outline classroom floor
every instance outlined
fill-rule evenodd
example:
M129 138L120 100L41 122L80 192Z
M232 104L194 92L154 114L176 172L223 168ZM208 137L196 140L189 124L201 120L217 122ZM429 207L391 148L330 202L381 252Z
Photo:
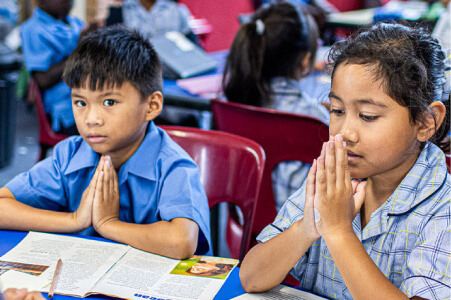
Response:
M18 100L17 104L16 117L15 146L14 144L13 156L10 163L4 167L0 168L0 187L3 186L16 175L29 169L35 164L39 155L38 134L39 130L36 112L34 110L27 110L26 103L22 100Z

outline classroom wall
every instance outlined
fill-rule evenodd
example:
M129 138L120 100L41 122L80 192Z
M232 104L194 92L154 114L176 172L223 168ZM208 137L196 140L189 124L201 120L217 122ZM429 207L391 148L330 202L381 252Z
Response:
M226 49L230 47L234 37L239 28L240 25L237 18L240 13L248 13L253 11L253 0L180 0L180 2L188 6L188 7L195 18L206 18L213 27L213 29L206 39L205 43L205 47L208 52Z

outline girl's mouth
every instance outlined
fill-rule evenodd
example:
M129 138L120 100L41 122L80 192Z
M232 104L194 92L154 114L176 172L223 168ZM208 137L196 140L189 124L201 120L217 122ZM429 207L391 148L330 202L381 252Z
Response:
M351 151L348 150L347 152L348 156L348 162L354 162L360 159L361 158L363 157L361 156L356 154Z

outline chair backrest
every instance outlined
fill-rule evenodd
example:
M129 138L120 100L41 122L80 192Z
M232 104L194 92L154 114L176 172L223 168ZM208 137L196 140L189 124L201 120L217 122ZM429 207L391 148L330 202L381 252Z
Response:
M44 106L40 90L36 82L31 78L28 85L27 93L28 103L35 103L39 126L39 141L41 148L41 152L40 156L38 160L45 158L46 152L47 149L55 146L59 142L63 140L69 136L59 134L54 132L45 112Z
M318 119L308 116L289 113L279 111L217 100L212 100L211 105L214 118L218 129L224 131L243 136L255 141L263 147L266 155L266 163L257 206L255 219L252 230L253 239L267 225L273 221L276 215L276 204L274 196L271 173L280 162L287 161L298 161L310 163L319 156L323 142L328 140L328 126Z
M238 224L238 217L233 206L229 205L229 219L233 218L235 222L228 222L226 233L227 242L231 257L242 260L249 249L251 234L250 230L253 222L256 203L260 187L265 161L265 154L261 146L255 142L243 137L224 132L185 127L167 126L159 126L190 155L199 167L201 181L205 189L210 208L221 202L231 203L239 207L243 216L242 224L239 229L231 226ZM239 234L235 233L238 229Z

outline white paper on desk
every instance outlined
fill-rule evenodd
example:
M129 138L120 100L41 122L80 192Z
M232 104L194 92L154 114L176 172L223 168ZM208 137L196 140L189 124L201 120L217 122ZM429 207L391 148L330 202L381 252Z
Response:
M36 276L21 272L13 270L9 270L0 276L0 282L1 292L3 292L9 288L26 288L30 291L39 291L43 289L43 288L51 283L51 281L38 276Z
M186 276L171 273L179 263L183 264L183 261L168 258L157 255L132 248L91 291L97 293L129 299L144 299L153 297L157 298L177 300L186 299L200 299L204 300L209 299L213 299L221 287L224 283L225 279L218 279L206 277ZM199 259L203 260L236 265L237 260L214 257L203 256Z
M178 86L184 89L192 94L202 96L207 96L208 98L216 98L221 92L222 74L215 74L211 75L200 76L191 78L177 80L176 83ZM208 96L213 96L209 97Z
M94 284L107 272L109 268L127 252L130 247L125 245L51 234L35 232L30 232L19 244L0 258L5 261L51 266L39 276L50 281L53 276L57 260L62 258L62 265L58 280L58 284L55 291L56 293L72 295L83 295L87 293ZM39 290L43 292L48 292L49 287Z
M283 285L279 285L266 292L262 293L247 293L234 298L231 300L273 300L271 299L278 300L318 300L325 300L327 299L313 294L289 287Z

